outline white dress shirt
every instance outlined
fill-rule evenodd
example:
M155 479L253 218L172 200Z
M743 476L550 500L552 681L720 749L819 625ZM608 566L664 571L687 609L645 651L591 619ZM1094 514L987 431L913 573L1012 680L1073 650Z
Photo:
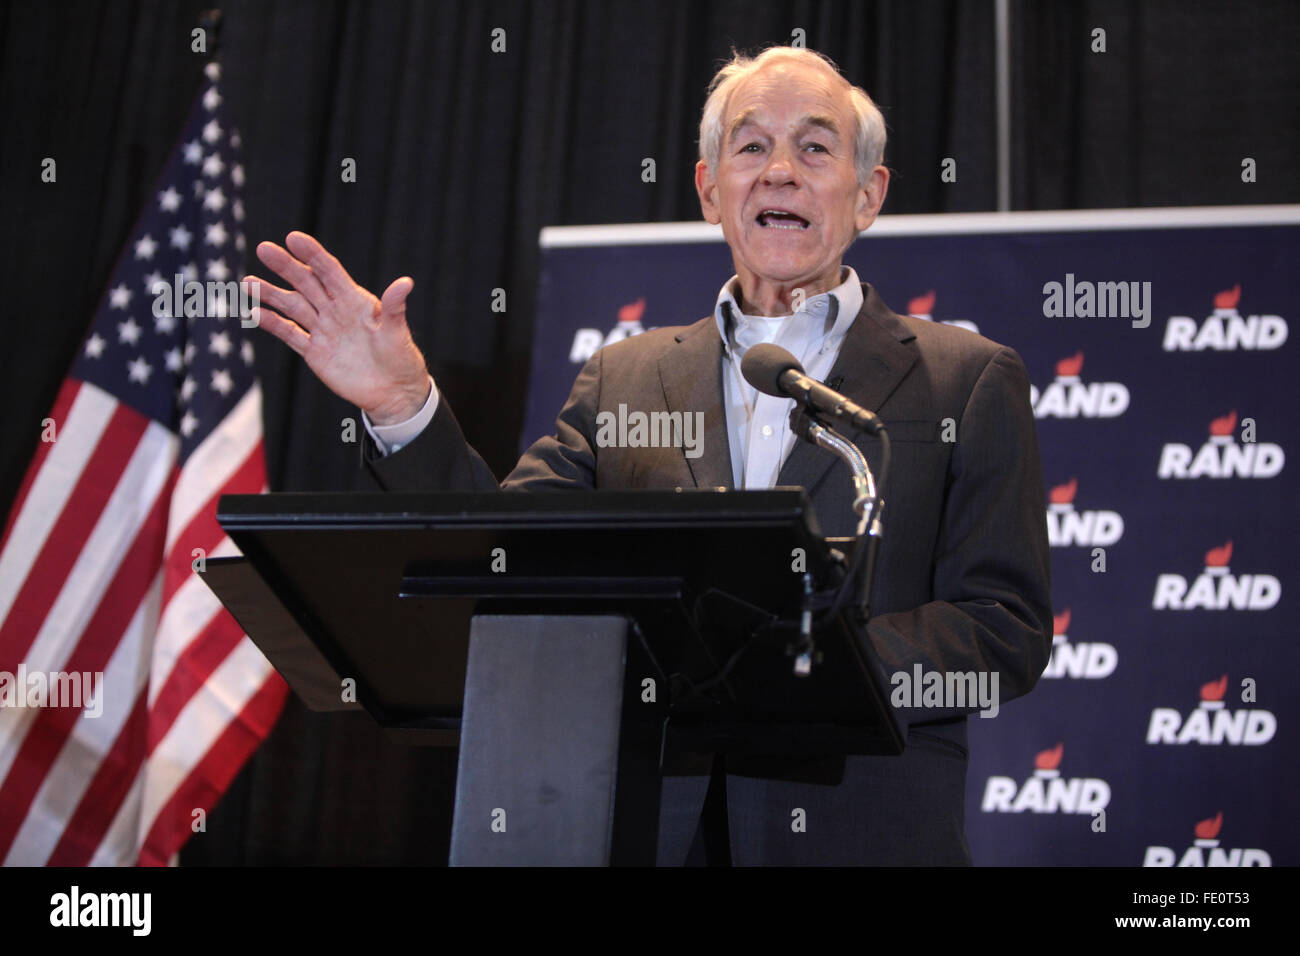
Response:
M800 361L808 377L822 381L832 369L844 337L862 307L863 297L860 282L854 270L846 265L841 272L842 283L831 291L807 298L798 312L784 317L749 316L741 313L733 293L735 275L722 288L714 311L724 348L723 364L724 400L735 487L741 489L764 489L774 487L782 466L798 438L789 428L789 415L794 405L793 399L773 397L759 392L744 379L740 367L747 349L755 345L769 342L785 349Z

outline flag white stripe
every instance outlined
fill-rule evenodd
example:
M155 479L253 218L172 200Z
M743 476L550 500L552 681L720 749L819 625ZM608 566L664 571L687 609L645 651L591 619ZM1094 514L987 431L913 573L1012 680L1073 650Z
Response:
M117 405L113 397L98 387L83 383L69 410L66 422L56 423L56 438L30 488L22 509L16 518L6 547L0 557L0 622L8 616L31 567L44 547L53 526L78 481Z
M166 553L170 554L176 540L210 498L223 488L261 441L261 404L259 387L255 384L215 429L198 445L185 462L173 493L166 543Z
M23 659L29 672L61 670L66 666L90 618L119 570L120 562L166 482L174 461L178 442L166 429L151 421L134 452L121 481L117 485L44 621L31 648ZM0 781L6 777L35 716L30 709L9 710L0 708L0 725L6 732L0 736Z
M89 865L118 867L134 865L138 856L138 849L135 842L139 823L139 812L145 777L145 770L143 766L138 770L132 784L100 844L91 858Z
M196 637L223 608L219 600L197 574L190 574L171 597L162 613L153 650L148 699L148 708L152 710L159 694L173 670L177 660ZM239 550L228 537L224 537L207 557L212 558L240 555Z
M44 865L64 834L67 825L98 770L103 759L112 749L128 719L147 678L149 653L162 592L163 575L160 571L132 618L104 671L102 690L103 711L99 717L78 716L64 746L48 771L5 860L5 865Z
M63 667L80 640L87 623L120 570L120 563L152 510L173 469L179 445L175 436L162 426L150 421L125 469L65 580L57 598L49 610L25 659L28 670L54 670ZM151 558L161 565L161 553Z
M265 682L272 669L260 650L245 636L187 704L153 752L146 768L146 779L140 818L139 840L142 846L153 826L159 813L197 764L202 762L218 738L222 735Z

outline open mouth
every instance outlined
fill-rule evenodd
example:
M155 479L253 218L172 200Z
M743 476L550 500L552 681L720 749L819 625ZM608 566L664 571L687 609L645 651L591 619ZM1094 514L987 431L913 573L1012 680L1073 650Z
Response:
M806 230L811 223L797 215L783 210L773 209L765 209L755 218L759 225L765 228L796 230Z

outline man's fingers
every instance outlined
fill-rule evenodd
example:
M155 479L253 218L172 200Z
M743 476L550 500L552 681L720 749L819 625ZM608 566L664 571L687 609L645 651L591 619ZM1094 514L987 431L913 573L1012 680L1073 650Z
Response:
M310 342L310 336L297 324L260 305L250 311L250 316L257 325L287 345L299 355L303 355Z
M315 329L319 316L306 298L299 293L280 288L253 275L248 275L241 281L256 288L259 303L264 303L284 314L309 332Z
M354 294L356 289L356 284L338 260L331 254L313 237L300 231L293 231L286 238L286 245L291 253L307 264L332 298L340 298Z
M331 301L330 296L312 270L288 251L274 243L264 241L258 245L256 251L259 259L269 268L299 291L319 313L328 308Z
M414 285L413 279L407 276L403 276L390 284L381 297L381 322L397 319L405 320L405 303Z

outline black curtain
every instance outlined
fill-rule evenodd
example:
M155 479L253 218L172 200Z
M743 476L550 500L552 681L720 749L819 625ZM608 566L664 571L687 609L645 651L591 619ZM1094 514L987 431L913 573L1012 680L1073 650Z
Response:
M1296 157L1300 139L1300 6L1287 2L1082 0L1064 3L1012 2L1013 206L1022 209L1294 203L1300 195ZM1244 183L1242 162L1255 159L1256 181ZM1093 52L1094 30L1104 30L1105 52Z
M762 2L755 0L384 2L227 0L221 33L224 92L244 136L248 244L302 229L319 237L362 284L377 292L399 274L416 278L409 312L416 339L472 442L501 476L514 464L523 411L542 225L699 219L692 181L698 121L708 79L733 47L751 51L801 35L877 98L890 125L888 214L988 210L996 205L993 3L989 0ZM1293 158L1300 144L1300 19L1289 1L1244 3L1129 2L1041 3L1018 0L1012 10L1013 200L1016 208L1296 202ZM0 507L8 509L56 392L137 212L150 191L200 80L204 56L191 51L191 32L207 2L22 2L0 10L4 316L8 347L0 351L9 414L0 419ZM361 715L312 715L291 699L277 727L182 854L185 863L418 863L446 858L455 753L393 744ZM321 387L293 354L265 336L256 358L264 389L267 459L273 491L364 488L355 445L343 444L341 421L357 412ZM1257 159L1258 183L1241 183L1241 158ZM57 183L39 181L46 156L57 161ZM941 181L941 162L957 159L957 182ZM356 183L341 182L342 160L356 160ZM1090 50L1096 27L1106 29L1107 52ZM507 312L490 309L497 288L507 291ZM645 158L656 160L656 182L641 180ZM491 49L497 28L504 30L505 52Z

